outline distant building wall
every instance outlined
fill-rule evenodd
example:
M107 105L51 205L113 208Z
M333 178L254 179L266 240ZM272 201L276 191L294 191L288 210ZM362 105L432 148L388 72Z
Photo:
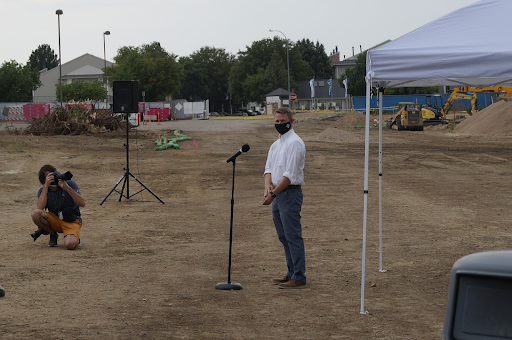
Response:
M56 84L59 84L59 78L60 70L58 66L41 74L40 78L42 86L35 90L33 102L36 103L54 103L61 100L56 95ZM64 79L65 75L74 71L84 66L88 65L102 70L105 66L105 60L101 58L89 54L85 54L66 63L62 64L62 85L66 85L71 83L74 79ZM108 61L107 61L107 67L114 64Z
M398 107L400 102L411 102L424 105L425 103L425 94L421 95L383 95L383 108L389 108ZM477 110L481 110L487 107L493 103L493 93L477 93ZM354 109L358 110L362 110L366 109L366 97L362 96L357 97L353 97L354 105ZM378 110L377 97L379 97L374 95L370 101L370 106L372 110ZM443 104L449 98L450 94L441 95ZM462 99L462 103L467 103L468 108L470 104L470 100Z

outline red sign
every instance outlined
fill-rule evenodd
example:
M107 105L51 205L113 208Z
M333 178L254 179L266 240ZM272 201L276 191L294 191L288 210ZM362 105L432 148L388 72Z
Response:
M297 95L295 93L291 93L293 94L290 94L289 99L292 101L296 101L297 99Z

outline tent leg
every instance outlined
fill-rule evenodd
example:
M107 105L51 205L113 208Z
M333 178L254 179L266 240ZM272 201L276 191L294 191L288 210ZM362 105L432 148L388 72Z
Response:
M369 142L370 111L370 100L371 82L367 80L366 85L366 113L365 136L365 157L364 180L364 203L363 234L362 257L362 266L361 289L361 305L360 314L367 314L368 312L364 310L364 294L365 272L366 241L367 219L367 207L368 185Z
M386 272L386 270L383 270L382 261L382 129L383 121L382 123L383 105L383 96L384 88L379 87L379 272Z

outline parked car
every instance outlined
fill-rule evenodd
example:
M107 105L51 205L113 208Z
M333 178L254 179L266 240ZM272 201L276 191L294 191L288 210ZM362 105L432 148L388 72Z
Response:
M237 111L232 114L230 115L233 116L246 116L247 114L246 112L242 111Z
M219 117L220 116L219 112L210 112L210 116L213 117Z
M253 111L257 114L255 115L262 115L263 113L257 110Z
M256 112L255 114L252 110L245 109L241 109L240 111L246 113L247 116L256 116Z

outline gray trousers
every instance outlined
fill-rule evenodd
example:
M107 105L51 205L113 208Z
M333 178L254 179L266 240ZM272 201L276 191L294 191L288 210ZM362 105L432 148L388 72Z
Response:
M288 271L286 276L298 281L306 282L305 269L305 253L304 242L302 237L301 218L300 214L303 201L303 194L301 189L289 189L278 194L272 203L272 216L279 240L283 244Z

